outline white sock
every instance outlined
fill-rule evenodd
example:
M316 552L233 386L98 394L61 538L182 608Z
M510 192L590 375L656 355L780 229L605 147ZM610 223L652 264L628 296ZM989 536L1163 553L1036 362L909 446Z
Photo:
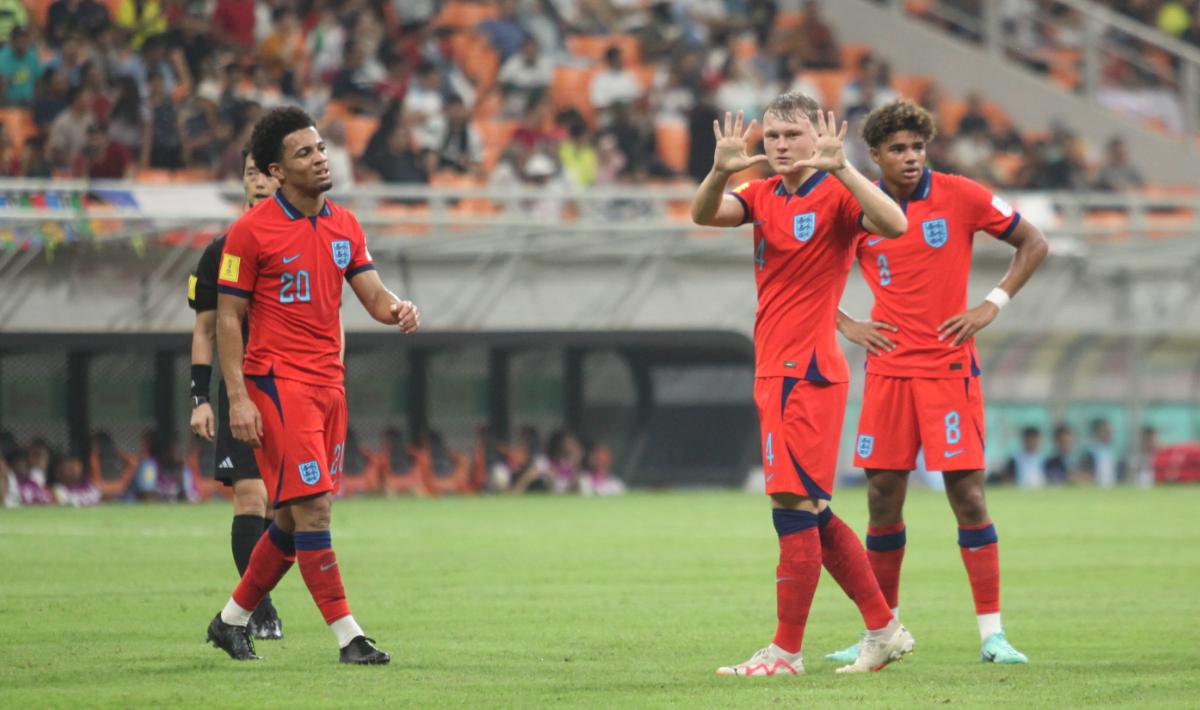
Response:
M899 609L898 607L896 608L892 608L891 610L892 616L893 614L894 619L899 620Z
M771 646L772 651L778 656L783 658L793 663L796 659L802 659L802 651L798 651L794 653L789 652L772 643Z
M248 625L253 610L247 610L238 605L231 597L221 612L220 616L224 623L231 625L244 627Z
M329 623L329 627L335 636L340 648L345 648L355 637L365 635L351 614Z
M999 612L988 614L981 614L977 615L977 620L981 641L985 640L993 634L1002 632L1001 618L1001 614Z
M870 637L877 638L885 638L893 634L900 625L898 617L894 617L886 626L879 629L872 630L868 630L867 633Z

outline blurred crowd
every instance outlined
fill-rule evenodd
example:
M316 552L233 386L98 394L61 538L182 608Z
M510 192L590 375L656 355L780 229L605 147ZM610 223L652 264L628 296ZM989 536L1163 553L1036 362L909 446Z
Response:
M1157 430L1152 427L1144 427L1141 431L1137 457L1133 459L1122 455L1116 448L1111 423L1102 417L1089 422L1087 439L1081 445L1073 428L1068 423L1059 423L1052 429L1048 450L1043 439L1043 431L1035 426L1022 428L1020 448L998 468L989 474L989 480L1000 483L1010 483L1022 488L1031 489L1063 485L1093 485L1110 488L1124 482L1148 487L1155 482L1155 457L1160 448Z
M610 471L611 455L606 446L590 442L566 428L555 428L544 442L535 426L523 426L512 443L495 437L486 426L478 430L473 448L464 452L447 444L440 432L432 429L410 440L395 426L382 432L378 449L361 444L353 428L348 433L341 477L341 495L355 494L434 496L445 495L550 493L611 496L625 492L625 484ZM49 505L90 506L105 501L199 502L215 496L229 497L232 491L210 478L212 446L192 438L185 451L170 438L153 429L144 431L138 451L126 451L105 431L94 432L85 457L65 455L47 439L36 436L24 445L9 432L0 430L0 503L5 507Z
M728 109L755 115L781 90L803 89L857 123L873 108L902 94L943 115L942 137L930 146L932 165L1012 189L1136 188L1143 183L1118 140L1104 146L1085 146L1066 123L1045 134L1023 136L1000 110L977 97L946 97L926 79L893 76L887 58L841 45L816 0L791 3L768 0L454 0L54 0L27 10L18 0L0 0L0 104L0 176L164 179L231 179L241 174L240 149L262 110L286 102L304 105L320 122L340 188L362 180L412 184L465 182L538 186L548 195L599 185L702 178L712 163L712 117ZM861 144L852 158L869 169Z

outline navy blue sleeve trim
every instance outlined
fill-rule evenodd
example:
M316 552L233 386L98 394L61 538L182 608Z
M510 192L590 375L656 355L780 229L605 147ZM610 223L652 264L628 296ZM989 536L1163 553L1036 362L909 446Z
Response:
M348 270L345 275L345 279L348 281L358 274L376 269L375 263L367 263L359 266L353 269Z
M1019 212L1014 214L1014 217L1009 225L1001 234L997 236L997 239L1003 240L1007 240L1011 235L1021 220L1021 216Z
M248 299L252 296L252 292L221 284L218 287L218 292L223 294L232 295Z
M743 217L738 226L744 225L751 220L751 211L747 201L738 194L734 192L728 192L727 194L731 195L740 202L743 208Z

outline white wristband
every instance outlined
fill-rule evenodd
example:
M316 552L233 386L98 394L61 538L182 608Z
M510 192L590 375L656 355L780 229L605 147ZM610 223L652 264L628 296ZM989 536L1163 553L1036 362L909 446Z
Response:
M1010 295L1002 289L998 287L992 289L985 299L987 301L995 305L998 310L1003 309L1011 299Z

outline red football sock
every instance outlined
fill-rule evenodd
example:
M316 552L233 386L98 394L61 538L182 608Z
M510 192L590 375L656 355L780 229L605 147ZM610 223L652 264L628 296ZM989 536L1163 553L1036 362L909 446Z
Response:
M820 537L816 527L816 515L802 511L783 511L775 510L776 528L780 531L780 558L776 578L778 623L773 643L785 651L795 653L801 650L805 627L821 571L821 550ZM780 527L780 517L795 518L785 521L785 530ZM802 517L807 516L811 521Z
M885 627L892 620L892 614L881 592L862 545L853 530L827 508L820 516L820 541L822 549L822 560L825 567L859 609L868 630L876 630Z
M889 608L894 609L899 607L898 597L901 569L906 547L906 527L902 522L895 525L879 527L869 526L866 544L868 559Z
M1000 574L998 548L998 538L993 524L989 522L979 526L959 526L959 542L961 555L969 578L977 614L991 614L1000 612Z
M233 601L244 609L253 611L264 597L275 587L292 566L294 552L292 535L284 532L272 524L260 538L253 550L246 571L232 594Z
M335 554L331 546L331 537L329 531L296 532L297 560L306 585L328 625L352 613L346 598Z

